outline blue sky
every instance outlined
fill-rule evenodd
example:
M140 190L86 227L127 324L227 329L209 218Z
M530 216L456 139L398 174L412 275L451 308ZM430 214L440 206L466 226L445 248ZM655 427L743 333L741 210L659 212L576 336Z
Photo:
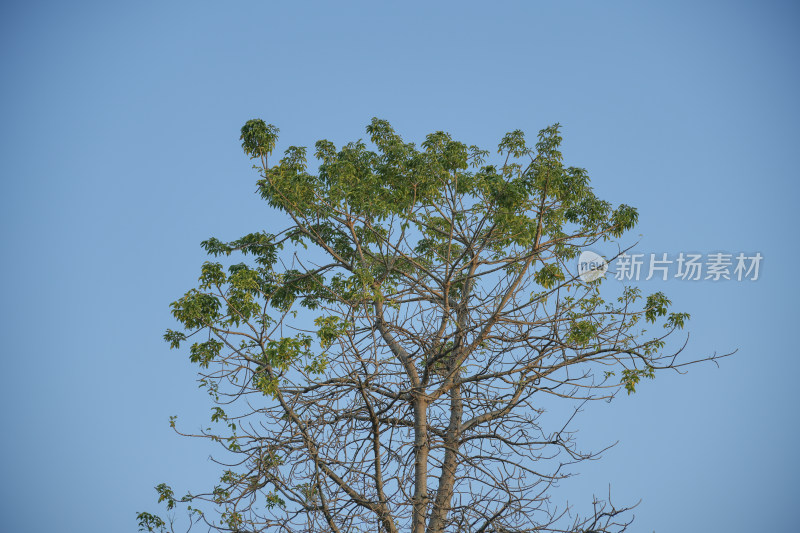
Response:
M761 253L764 258L758 282L641 282L642 289L663 288L680 309L691 312L689 356L739 350L718 368L709 364L642 384L638 393L584 412L579 439L588 446L621 442L563 490L571 501L585 501L611 486L616 501L641 501L632 531L791 531L800 475L797 322L797 148L800 144L799 9L793 2L440 2L434 3L300 2L4 2L0 8L1 109L0 150L3 303L1 308L3 430L0 434L0 506L4 530L21 532L68 531L135 531L135 511L156 508L153 485L169 480L178 491L211 485L214 471L204 447L171 434L166 420L175 413L190 427L207 420L210 408L185 354L169 351L160 334L173 325L167 304L193 284L204 257L198 243L212 235L227 239L283 224L254 194L256 178L239 146L238 129L249 118L260 117L282 128L279 149L327 138L338 144L362 137L371 116L387 118L406 139L420 141L431 131L446 130L462 141L491 149L506 130L523 129L531 136L554 121L562 123L566 162L588 169L595 189L605 199L638 207L641 225L628 242L644 253Z

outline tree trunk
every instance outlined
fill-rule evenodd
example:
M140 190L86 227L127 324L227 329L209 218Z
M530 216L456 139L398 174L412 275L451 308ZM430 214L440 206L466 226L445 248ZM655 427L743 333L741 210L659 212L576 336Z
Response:
M435 500L428 528L428 533L443 533L452 500L456 471L458 463L458 443L460 436L460 428L463 410L460 385L455 385L450 392L450 420L444 442L445 448L445 454Z
M429 449L427 430L427 401L421 393L415 397L413 405L414 409L414 427L415 439L414 443L415 453L415 483L413 499L412 533L425 533L427 502L427 468Z

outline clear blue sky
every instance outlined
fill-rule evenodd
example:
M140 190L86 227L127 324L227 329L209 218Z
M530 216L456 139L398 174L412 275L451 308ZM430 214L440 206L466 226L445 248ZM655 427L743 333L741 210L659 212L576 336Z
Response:
M492 148L503 133L520 127L531 135L552 122L562 123L567 163L587 168L601 197L640 208L641 252L760 252L764 257L758 282L642 282L643 288L664 288L678 307L691 313L689 355L740 350L717 368L709 364L642 384L638 394L584 412L580 437L586 445L621 442L563 490L571 501L584 502L610 485L618 502L642 500L633 532L794 531L800 467L798 311L797 156L800 143L800 10L794 2L405 2L396 4L357 2L6 2L0 6L0 136L2 263L2 431L0 435L0 529L20 533L62 531L135 531L135 511L156 509L153 485L168 480L178 491L209 486L213 479L206 448L170 433L167 416L177 413L190 428L208 419L210 404L196 386L187 355L169 351L160 336L172 324L167 304L193 284L203 257L198 242L212 235L227 239L282 223L254 194L255 177L239 147L238 130L247 119L260 117L281 127L281 147L327 138L338 143L359 138L373 115L388 119L406 139L420 141L427 132L446 129L465 142Z

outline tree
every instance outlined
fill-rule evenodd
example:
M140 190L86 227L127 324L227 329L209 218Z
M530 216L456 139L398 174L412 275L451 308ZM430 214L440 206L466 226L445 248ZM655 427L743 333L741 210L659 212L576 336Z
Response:
M641 378L653 378L657 370L679 369L678 352L666 350L666 339L685 324L688 314L669 311L670 300L660 292L644 297L632 286L608 298L602 278L584 282L569 266L582 251L598 243L617 240L637 222L637 210L626 205L614 206L594 196L586 170L563 165L559 124L543 129L531 149L519 130L506 134L499 144L497 164L488 163L489 152L455 141L444 131L428 135L420 148L404 141L385 120L373 119L367 130L373 148L358 140L338 149L326 139L316 143L317 174L308 173L306 148L290 146L277 164L268 166L279 129L260 120L249 120L241 130L242 149L257 163L259 195L288 219L283 231L253 233L228 243L212 238L201 244L213 257L248 256L250 263L205 262L197 286L172 304L172 313L184 329L164 334L173 349L190 342L189 359L200 366L200 384L212 396L214 427L192 435L220 443L228 457L219 483L211 491L178 497L164 483L156 488L169 509L185 503L194 519L222 531L442 532L623 531L629 523L627 509L597 499L584 517L552 502L550 490L580 462L598 455L577 449L570 424L576 411L589 400L607 400L623 389L632 394ZM162 530L169 526L154 514L139 513L141 530ZM562 402L570 404L568 415L554 426L545 412Z

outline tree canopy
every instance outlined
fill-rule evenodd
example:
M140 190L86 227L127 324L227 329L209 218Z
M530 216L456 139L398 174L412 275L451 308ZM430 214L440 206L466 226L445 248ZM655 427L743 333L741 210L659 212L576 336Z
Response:
M677 350L667 350L667 338L686 323L688 314L670 311L670 301L662 292L646 295L628 286L609 296L602 277L589 282L578 277L573 266L578 254L599 243L615 241L637 224L637 210L624 204L616 206L595 196L586 170L563 164L559 124L542 129L531 147L519 129L503 136L495 154L457 141L442 130L428 135L420 146L404 141L385 120L373 119L366 129L370 144L360 140L338 148L326 139L315 143L316 173L309 172L307 148L292 146L270 167L279 129L260 120L249 120L241 130L242 148L256 165L259 195L285 218L285 227L228 241L211 238L201 244L214 259L203 264L198 285L172 303L172 313L182 327L164 334L173 349L188 346L189 359L199 366L200 384L211 397L213 427L196 433L177 431L220 443L224 467L219 482L210 490L178 496L164 483L156 488L169 510L186 505L192 519L223 531L429 532L623 531L630 520L627 510L596 499L580 517L551 499L552 488L581 462L597 455L577 449L569 415L556 423L545 415L547 406L609 399L622 389L632 394L641 380L682 365ZM171 527L155 514L139 513L140 529L154 531Z

